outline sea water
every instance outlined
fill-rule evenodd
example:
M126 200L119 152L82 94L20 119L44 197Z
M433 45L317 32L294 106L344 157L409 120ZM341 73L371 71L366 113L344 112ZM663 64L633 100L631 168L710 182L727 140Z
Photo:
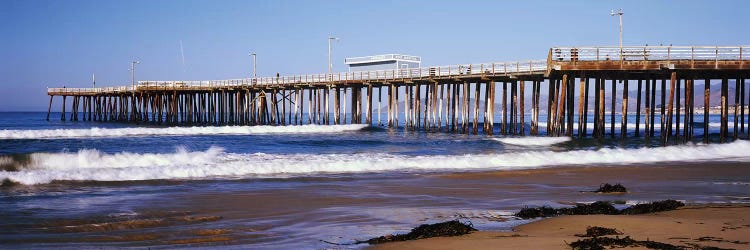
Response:
M677 199L690 203L750 203L750 142L743 139L728 143L702 144L703 125L708 124L711 133L718 133L718 116L712 115L708 123L696 116L695 141L661 147L658 137L660 121L656 121L656 139L634 138L635 116L628 117L629 137L621 140L619 116L615 119L617 137L604 139L534 136L527 137L474 135L383 127L376 125L228 126L184 126L176 127L136 124L60 121L58 112L47 122L45 113L0 113L0 180L6 185L0 189L0 244L12 247L177 247L294 248L360 247L364 245L335 245L330 243L348 244L385 234L402 233L419 224L455 219L470 221L481 230L508 230L515 225L528 222L511 216L520 207L542 205L559 206L605 199L628 203L661 199ZM633 192L615 197L603 197L580 191L594 189L602 182L626 182ZM588 124L589 134L594 124Z

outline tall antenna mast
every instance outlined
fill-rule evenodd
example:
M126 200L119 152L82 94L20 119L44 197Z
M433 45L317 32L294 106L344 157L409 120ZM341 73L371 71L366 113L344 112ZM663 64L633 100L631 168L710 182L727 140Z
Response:
M183 71L184 72L186 72L185 65L184 53L182 40L178 41L180 42L180 52L181 60Z

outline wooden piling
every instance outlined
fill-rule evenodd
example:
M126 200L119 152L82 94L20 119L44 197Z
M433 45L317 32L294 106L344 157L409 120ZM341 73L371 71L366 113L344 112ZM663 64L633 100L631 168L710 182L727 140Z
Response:
M739 98L740 90L740 80L736 78L735 82L734 101L734 113L733 118L734 116L733 131L733 139L736 140L738 139L739 131L738 127L739 123L739 106L740 96Z
M64 121L65 121L66 105L66 100L67 96L63 95L62 111L61 116L61 120Z
M680 85L684 82L682 79L677 79L677 83L675 86L675 113L674 117L675 131L674 130L675 143L680 137L680 91L681 89Z
M502 102L501 107L502 111L501 114L502 118L501 129L501 134L503 135L507 135L508 130L508 126L507 105L507 82L503 80L502 95Z
M661 79L661 92L660 90L661 97L660 118L660 122L661 126L660 131L660 135L662 139L663 142L664 140L666 129L666 121L667 123L666 114L666 79Z
M494 134L494 120L495 100L495 96L496 90L495 92L496 85L494 81L489 81L486 85L486 89L485 93L489 93L486 95L489 95L489 101L488 99L489 104L487 104L489 107L486 106L488 115L488 123L489 121L488 129L485 133L491 136Z
M673 117L672 117L675 99L675 90L677 83L677 76L676 72L672 72L670 82L670 90L667 115L666 132L667 133L661 132L665 135L662 136L663 140L663 145L668 143L671 135Z
M605 82L604 78L599 78L599 112L599 139L605 138L604 137L604 108L605 110L604 102L606 98L604 94L605 94L605 89L604 87L606 82Z
M479 99L480 91L480 84L481 83L478 82L474 83L474 103L473 114L472 133L475 135L479 134L478 133L478 125L479 119L478 121L480 98ZM485 104L486 106L486 101Z
M594 124L593 131L592 135L597 138L599 137L599 108L600 110L599 104L601 96L599 93L599 88L601 88L600 78L596 77L598 78L594 78Z
M651 102L650 106L651 108L650 116L649 135L650 137L654 137L655 133L655 122L656 104L655 106L656 100L656 83L657 79L653 78L651 81L651 98L650 96Z
M610 134L611 138L615 138L615 120L616 100L616 79L612 79L611 82L611 99L610 120Z
M534 135L539 135L539 122L540 102L541 83L542 82L538 80L534 82L536 87L534 93L535 104L534 109L534 131Z
M366 120L366 124L371 125L372 125L372 106L373 92L373 88L372 84L368 84L367 87L367 99Z
M626 138L627 134L628 121L627 117L628 111L628 81L626 80L620 80L623 84L623 102L622 106L621 125L621 138L624 139Z
M740 79L740 133L743 134L745 133L745 120L746 116L745 115L745 79Z
M641 105L642 85L642 79L638 79L637 91L636 110L636 116L635 133L635 137L639 137L640 135L640 125L641 109Z
M521 136L525 136L525 81L521 80L519 88L520 88L519 99L519 109L520 113L519 116L520 120L519 124L520 126L520 130L519 132Z
M585 82L584 78L586 77L581 76L579 80L579 102L578 115L579 113L578 120L578 136L579 138L583 138L586 134L584 130L584 115L585 95L586 91L585 86Z
M561 83L559 100L558 99L559 102L557 106L557 126L556 124L557 129L555 129L556 133L556 136L560 136L561 129L564 124L565 119L564 121L565 107L564 107L566 100L566 94L568 87L567 88L568 80L568 75L564 74L562 77Z
M571 137L573 136L575 111L575 77L571 77L568 84L567 105L566 103L567 109L567 117L566 136Z
M728 81L726 77L723 77L721 85L721 121L720 138L720 142L725 143L728 130L728 126L727 125L728 121L727 117L728 109L727 111L728 102L727 98L728 94Z

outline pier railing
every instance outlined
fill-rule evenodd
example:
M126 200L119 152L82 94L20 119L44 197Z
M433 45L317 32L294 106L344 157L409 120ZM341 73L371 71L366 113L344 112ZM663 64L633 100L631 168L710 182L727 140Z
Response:
M746 61L750 60L750 46L634 46L614 47L609 46L605 47L554 47L549 50L550 61L557 62L598 61L666 61L681 60L704 61Z
M542 73L547 70L547 61L537 60L535 61L468 64L414 68L368 71L344 72L329 74L314 74L271 77L200 81L138 81L137 87L162 87L166 88L199 87L238 86L273 85L306 84L321 84L354 81L380 81L437 78L454 77L489 76L521 74L531 74Z
M108 93L127 92L131 92L134 88L130 86L120 86L118 87L113 87L91 88L48 88L48 93L62 93L60 94L68 93L72 94L91 93Z

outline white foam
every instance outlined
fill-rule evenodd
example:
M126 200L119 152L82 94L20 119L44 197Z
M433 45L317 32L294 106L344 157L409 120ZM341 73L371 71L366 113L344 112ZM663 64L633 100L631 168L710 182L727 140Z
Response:
M36 153L31 155L31 160L17 172L0 171L0 180L7 178L27 185L48 183L54 180L85 180L108 181L171 179L282 177L329 173L343 173L426 170L431 171L460 171L476 169L500 170L524 169L560 165L623 165L628 164L679 161L684 162L707 161L750 161L750 141L736 141L732 143L704 145L700 144L652 148L581 150L563 152L543 151L472 155L410 156L403 155L362 153L352 154L266 154L260 153L248 154L226 153L220 148L213 148L203 151L189 152L181 149L174 153L156 154L119 153L111 154L102 153L96 150L84 150L74 153Z
M637 124L633 122L628 122L626 125L627 129L631 130L635 130ZM720 128L721 123L717 122L709 122L709 128ZM586 124L588 131L593 131L594 125L593 121ZM614 127L619 131L622 127L621 121L616 121ZM548 122L539 122L539 128L546 128ZM642 119L640 124L639 129L643 130L645 127L645 120ZM659 130L660 126L660 121L657 119L654 125L657 131ZM610 130L610 121L606 119L605 124L605 128ZM731 129L735 124L729 120L728 125ZM578 125L577 120L575 120L574 128L577 132ZM672 129L676 129L676 121L673 121ZM684 125L683 120L680 120L681 126L680 128L682 129ZM699 127L696 123L696 127Z
M570 137L508 137L506 138L491 138L494 140L507 144L525 146L548 146L565 142L572 140Z
M0 130L0 139L44 139L77 138L118 137L145 136L164 136L187 135L240 135L263 134L289 134L312 133L332 133L361 130L369 126L364 124L353 124L349 125L310 125L288 126L253 126L185 127L149 128L142 127L130 128L104 128L76 129L55 129L33 130Z
M7 156L0 156L0 166L7 165L9 165L13 163L13 159L11 157Z

